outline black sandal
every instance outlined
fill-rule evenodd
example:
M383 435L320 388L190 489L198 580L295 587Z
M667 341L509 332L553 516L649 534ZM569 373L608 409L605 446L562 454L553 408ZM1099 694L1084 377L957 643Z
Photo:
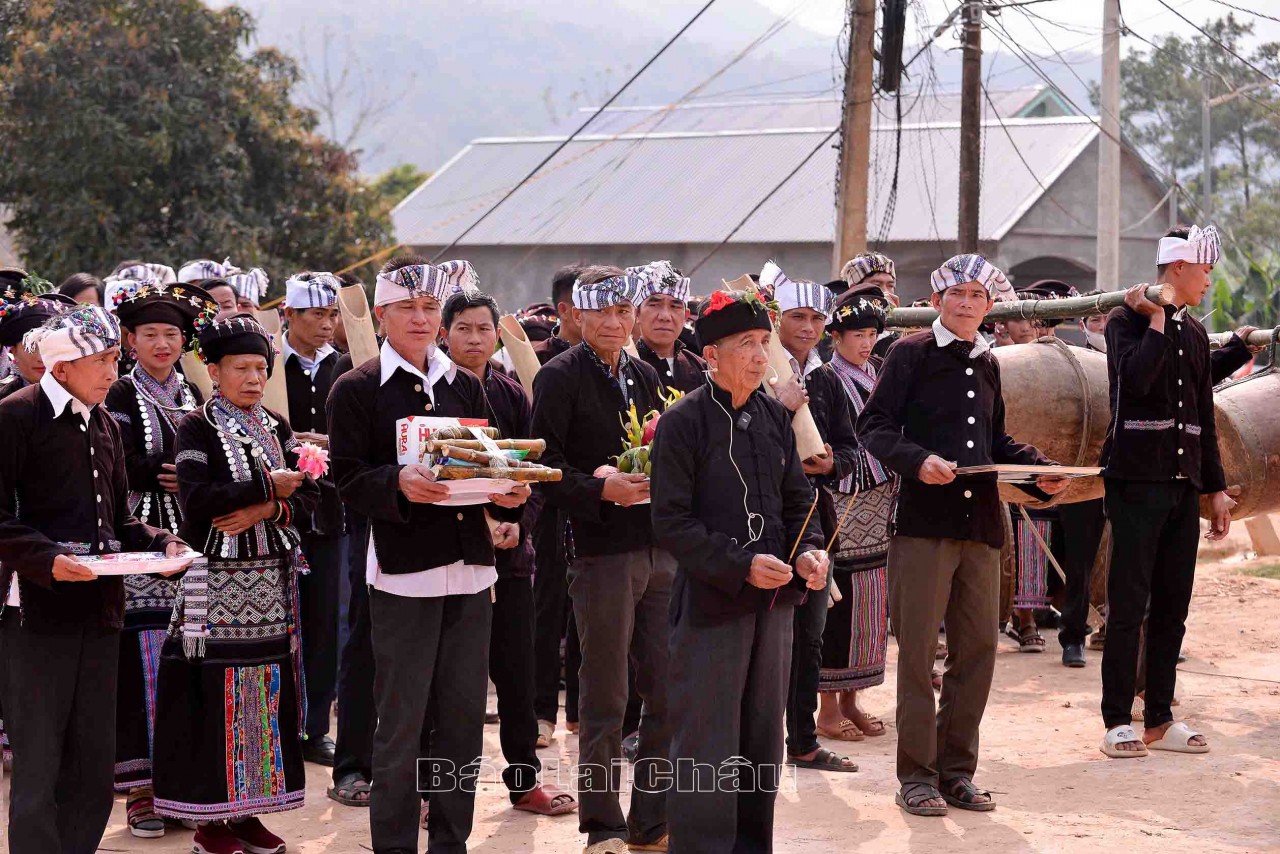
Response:
M969 778L959 777L942 783L941 795L947 803L960 809L983 812L996 809L996 804L988 792L977 789Z
M326 793L329 798L343 805L353 807L368 807L371 790L370 784L358 772L354 772L327 789Z
M1045 648L1045 642L1036 625L1032 624L1023 627L1018 630L1018 638L1020 646L1020 652L1025 653L1042 653Z
M932 817L945 816L947 812L947 806L925 806L924 802L935 799L945 799L938 789L928 784L922 783L911 783L903 786L895 796L895 801L899 807L911 815Z
M848 757L842 757L825 748L819 748L811 759L801 759L794 756L788 756L789 760L795 767L799 768L849 773L857 772L859 767L855 764L844 764Z

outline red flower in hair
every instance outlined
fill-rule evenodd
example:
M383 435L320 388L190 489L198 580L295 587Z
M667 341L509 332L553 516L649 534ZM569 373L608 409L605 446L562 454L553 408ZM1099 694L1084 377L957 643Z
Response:
M719 310L736 302L733 296L724 290L720 290L713 293L709 300L707 307L703 311L704 316Z

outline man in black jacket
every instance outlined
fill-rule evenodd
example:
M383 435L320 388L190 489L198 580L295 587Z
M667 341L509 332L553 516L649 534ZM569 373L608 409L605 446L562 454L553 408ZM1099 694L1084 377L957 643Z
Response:
M955 468L996 463L1047 465L1051 463L1033 446L1017 444L1006 432L999 366L978 330L992 303L992 293L1008 284L1002 273L979 255L958 255L931 275L932 302L939 315L932 328L903 337L889 352L876 387L857 422L857 432L868 452L903 477L888 556L890 615L899 648L897 726L898 805L913 815L945 815L948 803L965 810L993 810L995 802L971 783L978 759L979 732L994 669L999 598L999 556L1004 537L995 475L956 476ZM931 678L939 624L946 618L948 653L940 700L936 712ZM1066 484L1062 478L1039 478L1040 492L1059 492Z
M823 454L803 460L803 469L815 489L817 506L810 523L829 540L838 524L832 497L825 487L846 477L855 466L858 444L853 429L853 417L840 378L819 358L818 347L834 306L834 296L825 284L792 281L772 262L761 272L761 285L771 290L779 311L778 339L790 357L792 376L780 379L774 386L783 404L793 411L806 401L825 446ZM818 707L822 644L829 598L825 593L809 597L796 610L786 719L788 757L797 767L844 772L857 771L856 763L819 747L814 716Z
M1145 755L1148 748L1188 753L1208 752L1207 739L1184 724L1173 724L1172 708L1176 671L1192 591L1199 531L1199 495L1209 496L1212 541L1223 538L1229 530L1233 501L1228 495L1217 442L1208 337L1201 323L1187 314L1187 307L1199 305L1210 285L1210 272L1222 253L1216 228L1174 230L1160 241L1157 254L1158 281L1174 287L1174 303L1163 307L1145 298L1145 284L1129 289L1125 305L1112 311L1106 329L1112 420L1102 452L1106 490L1106 511L1112 523L1112 554L1108 588L1107 642L1102 661L1103 690L1102 711L1107 732L1101 749L1106 755L1122 759ZM1144 735L1140 740L1130 724L1138 659L1139 631L1149 607Z
M388 335L378 357L350 371L336 382L328 401L332 466L343 498L373 523L365 581L369 583L377 715L369 814L375 854L416 853L422 790L432 797L427 846L434 850L464 850L472 826L477 762L482 752L492 588L497 579L493 544L482 505L440 506L450 493L413 454L399 447L400 427L409 416L488 419L483 385L436 348L443 299L458 287L476 282L470 263L459 261L433 266L417 255L391 259L377 278L374 312ZM495 519L514 522L531 490L523 485L509 494L489 495ZM418 769L422 734L429 707L432 711L431 761Z
M669 387L685 394L705 384L706 364L701 357L690 351L680 339L687 313L686 305L691 281L667 261L656 261L646 265L628 268L627 272L646 280L647 285L637 309L635 345L640 358L655 369L659 377L660 389L664 396L669 395Z
M540 490L525 504L520 520L495 523L494 534L498 580L494 587L493 617L490 639L489 673L497 694L500 742L507 765L502 774L515 809L546 815L562 815L577 809L575 797L551 785L538 785L541 765L536 753L538 730L534 707L534 666L533 651L535 608L532 583L534 560L531 533L538 521L544 498ZM450 296L443 309L443 326L453 362L483 381L492 425L498 428L503 438L519 439L531 437L531 404L522 384L494 368L490 360L497 348L499 312L495 299L477 290L465 290Z
M795 603L827 595L827 560L820 531L805 524L813 496L798 456L789 411L759 391L768 367L767 343L773 327L764 305L755 295L719 292L696 324L713 379L678 402L661 418L653 446L653 522L658 543L675 555L679 566L673 591L670 694L673 736L670 756L676 770L668 802L672 850L681 852L772 851L774 805L782 759L780 738Z
M99 577L77 557L125 551L166 551L171 557L186 549L178 538L142 523L129 513L124 451L117 425L100 405L116 378L121 328L115 318L100 307L87 305L67 311L33 332L27 343L38 347L47 370L40 380L0 402L0 550L0 642L0 697L4 704L6 729L14 752L8 828L9 851L15 854L82 854L96 850L112 808L119 633L123 627L124 589L120 576Z
M305 760L329 767L334 764L334 741L328 734L337 681L339 592L342 568L343 507L331 476L319 479L320 500L310 520L298 522L303 538L301 547L311 572L299 580L299 590L307 700L303 753ZM329 272L304 272L286 281L285 316L288 325L282 344L290 426L298 440L328 448L328 429L325 407L340 355L331 342L340 313L337 304L337 292L342 284Z
M581 643L579 795L581 831L587 834L588 854L616 851L619 844L662 845L666 830L665 793L655 782L656 761L666 758L669 737L666 710L668 602L675 566L670 554L654 546L648 509L649 481L643 474L600 470L624 450L623 418L633 406L640 417L661 407L654 370L623 351L634 324L634 309L644 282L615 267L592 267L582 271L573 289L574 317L582 327L583 343L547 362L535 377L533 431L548 444L542 462L563 471L561 482L547 485L548 500L567 515L572 548L569 558L569 590ZM629 818L623 816L619 803L622 726L628 698L628 651L636 670L636 687L644 703Z

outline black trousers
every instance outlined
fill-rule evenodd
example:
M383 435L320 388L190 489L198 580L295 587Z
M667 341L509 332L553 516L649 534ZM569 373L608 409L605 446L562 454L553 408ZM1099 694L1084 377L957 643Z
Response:
M367 518L348 512L348 529L347 569L350 591L347 615L347 640L341 651L337 690L338 715L333 778L336 783L356 772L367 782L372 778L372 748L376 722L374 695L374 657L372 644L368 589L365 580L366 560L369 526Z
M787 748L791 755L804 755L820 747L816 734L815 714L818 708L818 689L820 681L822 640L827 616L829 593L822 591L808 591L804 601L794 608L793 630L794 634L791 659L786 712Z
M112 810L119 633L87 628L60 633L36 633L21 626L18 609L8 608L0 625L0 691L5 712L5 726L13 752L7 849L14 854L93 854L97 849Z
M1062 567L1066 577L1062 614L1062 622L1058 637L1060 645L1083 644L1089 632L1087 621L1089 609L1090 578L1100 545L1105 524L1104 498L1091 501L1057 505L1063 536Z
M299 579L299 589L302 649L307 699L307 717L303 733L310 739L318 739L328 734L330 726L330 715L336 695L338 663L338 608L340 577L344 569L342 565L342 538L303 535L301 547L311 572Z
M533 648L535 607L531 579L527 577L500 578L495 587L489 658L489 675L496 689L498 712L500 717L499 734L503 756L508 764L502 775L514 804L537 785L541 765L536 753L537 718L534 712L534 669Z
M373 748L373 776L369 811L374 854L406 854L417 851L421 794L427 793L432 801L428 829L428 852L464 852L472 828L477 775L481 770L491 614L491 593L489 588L475 594L425 598L395 596L375 589L369 591L373 646L376 660L375 689L378 716ZM430 757L422 755L423 732L428 719L432 725Z
M676 785L667 795L671 854L768 854L772 849L775 800L783 761L781 738L785 687L788 680L793 624L790 606L755 611L711 623L698 623L696 613L674 613L671 635L669 697L672 732L670 758L675 770Z
M1102 662L1102 712L1107 729L1129 723L1135 691L1142 623L1150 603L1147 637L1147 679L1145 699L1145 726L1156 727L1173 720L1171 705L1174 695L1177 659L1181 649L1192 591L1199 536L1199 495L1187 480L1150 482L1106 480L1106 513L1112 524L1112 552L1108 586L1107 639Z
M535 635L533 648L535 675L535 713L538 720L557 721L560 708L561 660L561 641L565 643L564 670L566 720L577 722L578 678L580 651L567 590L567 566L563 548L563 517L553 508L547 507L540 515L532 533L535 549L535 573L533 585L535 604Z

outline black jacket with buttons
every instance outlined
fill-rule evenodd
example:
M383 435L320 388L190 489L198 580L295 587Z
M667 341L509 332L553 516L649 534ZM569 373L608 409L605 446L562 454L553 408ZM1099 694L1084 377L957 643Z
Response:
M818 520L808 517L814 494L797 453L790 413L781 403L759 391L753 392L740 409L734 409L729 395L717 386L705 384L672 405L659 422L653 444L652 515L655 543L676 557L678 570L671 598L672 615L705 624L756 610L797 604L804 596L805 582L797 575L777 592L753 587L747 580L755 554L770 554L785 562L795 548L796 555L824 547ZM753 515L750 530L746 507ZM754 532L761 536L753 542L748 542Z
M284 365L289 412L289 423L293 432L308 432L326 435L329 433L326 412L326 403L332 386L337 376L337 364L343 356L335 350L317 363L313 371L306 371L297 359L290 356ZM326 537L338 537L344 533L344 512L337 488L331 474L317 481L320 491L320 499L309 519L295 520L300 532Z
M643 504L624 508L602 499L604 479L593 476L599 466L612 463L625 449L622 417L627 408L620 393L583 342L553 358L542 367L534 378L533 434L548 444L541 463L563 471L561 482L544 484L549 503L565 512L571 527L574 556L582 557L623 553L649 547L652 541L649 507ZM661 410L657 375L650 366L629 356L620 372L641 417L652 410Z
M452 381L444 375L431 387L434 399L424 390L421 378L399 369L381 385L381 359L376 357L342 375L333 386L328 402L331 471L344 501L371 521L376 556L383 574L404 574L441 568L460 560L469 565L495 566L495 554L484 510L503 521L518 521L522 509L506 510L495 505L445 506L410 502L399 489L400 462L397 447L397 420L413 415L486 419L490 416L481 382L463 369L457 369Z
M1105 478L1144 481L1166 481L1180 476L1188 479L1203 494L1225 490L1226 484L1219 453L1212 392L1214 379L1207 334L1198 320L1167 305L1164 334L1151 329L1147 317L1123 305L1111 312L1106 328L1108 372L1110 384L1111 422L1101 455ZM1222 361L1224 370L1231 363Z
M964 476L944 485L926 485L917 477L920 466L931 453L962 467L997 463L1037 465L1052 464L1033 446L1017 443L1006 433L999 365L991 351L971 359L953 346L939 347L932 329L902 337L889 351L874 389L857 423L857 436L868 452L903 478L893 523L893 533L901 536L974 540L1000 549L1005 539L995 475Z
M644 362L654 369L658 376L660 391L664 394L669 394L666 388L670 387L686 394L705 384L707 380L705 372L707 368L706 362L687 348L681 340L676 340L673 360L674 366L666 359L660 356L641 338L635 342L638 355Z
M0 403L0 526L0 602L7 596L13 573L19 576L22 625L38 632L79 630L87 625L109 632L123 627L124 594L121 576L105 576L93 581L65 582L52 580L52 566L57 555L98 554L122 551L162 551L178 537L144 524L129 513L125 454L118 426L102 405L92 408L88 424L68 405L56 419L49 399L38 384L25 387Z

